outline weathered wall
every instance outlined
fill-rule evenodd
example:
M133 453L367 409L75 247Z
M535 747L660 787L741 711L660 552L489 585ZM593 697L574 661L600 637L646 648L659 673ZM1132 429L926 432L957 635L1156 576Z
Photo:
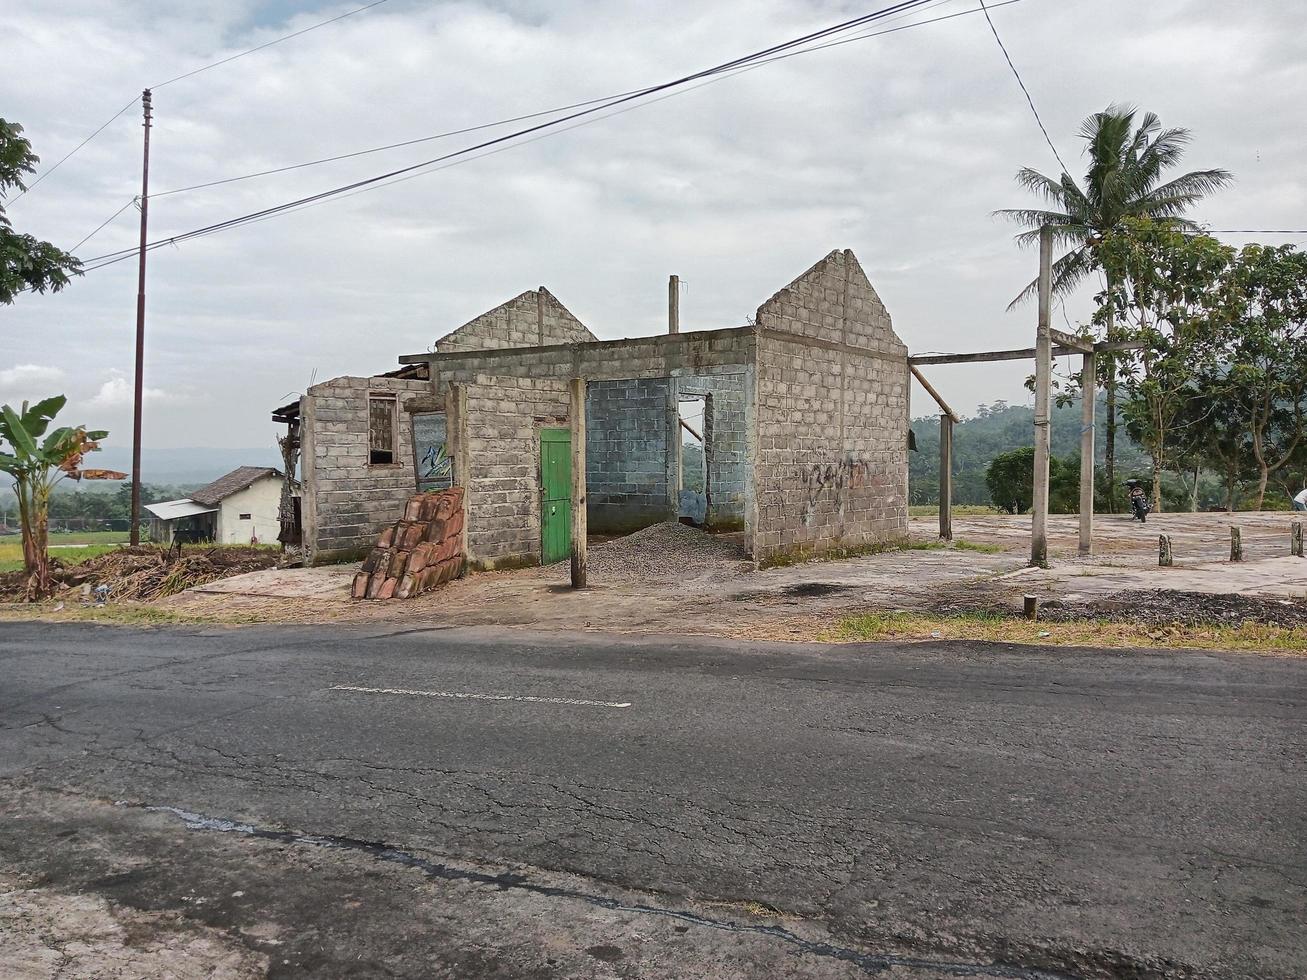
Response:
M429 362L432 395L442 399L452 383L467 386L469 466L466 505L469 565L482 568L539 561L540 548L538 430L543 427L561 427L568 423L567 382L581 376L592 382L743 375L742 391L753 391L754 330L743 329L670 335L597 343L568 344L529 349L450 352L405 356L401 362ZM747 438L754 432L752 399L746 399L744 430ZM745 486L746 514L751 513L751 487Z
M669 436L668 413L671 386L667 379L631 379L593 382L587 386L586 431L587 522L591 532L618 533L636 530L669 518L670 507L667 457Z
M303 498L302 512L306 560L313 565L360 558L370 549L381 530L398 520L416 484L410 415L404 410L404 395L429 393L429 382L381 377L340 377L311 387L301 401ZM369 463L368 395L372 392L394 392L399 398L394 464L375 465Z
M895 334L888 313L850 251L832 253L764 304L758 311L758 448L755 463L758 517L754 538L754 558L764 563L839 549L853 550L906 537L908 382L905 347Z
M467 386L467 435L471 467L466 483L465 507L468 560L473 567L488 568L540 563L540 511L539 430L567 426L570 406L565 381L508 376L478 375Z
M216 521L215 538L218 543L231 544L249 544L255 535L260 543L270 544L275 543L280 529L279 508L283 480L279 477L259 479L249 487L225 498L220 503ZM244 512L251 515L247 521L239 518Z
M436 348L441 353L457 351L518 348L593 341L598 339L544 287L524 293L477 317L437 341Z

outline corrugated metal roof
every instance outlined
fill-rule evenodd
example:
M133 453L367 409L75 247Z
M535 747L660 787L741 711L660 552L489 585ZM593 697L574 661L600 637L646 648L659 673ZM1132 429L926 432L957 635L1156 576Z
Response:
M167 501L144 505L146 510L156 517L162 520L171 520L208 513L215 513L218 508L201 504L189 498L183 498L175 500Z

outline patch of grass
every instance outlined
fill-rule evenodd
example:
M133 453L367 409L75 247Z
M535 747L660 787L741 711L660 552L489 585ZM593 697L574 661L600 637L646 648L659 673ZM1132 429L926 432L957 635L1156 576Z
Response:
M909 550L953 550L991 554L1001 553L1005 550L1002 546L994 544L973 542L962 539L956 539L951 542L940 539L932 539L921 541L914 541L904 546Z
M816 552L805 546L796 546L788 550L773 553L759 563L759 569L786 567L812 561L833 561L899 550L912 546L905 538L891 540L844 548L834 548Z
M66 598L49 602L33 604L0 604L0 621L83 622L99 623L109 625L156 626L195 624L239 625L263 622L264 618L251 614L230 614L212 615L183 610L174 610L143 603L113 603L100 607ZM65 608L58 609L61 600Z
M49 554L66 564L76 564L109 552L117 550L120 546L116 544L88 544L84 546L60 548L53 545L66 543L52 540ZM0 540L0 572L20 571L23 567L23 556L21 542L15 535L14 540Z
M983 516L1001 514L1000 510L988 505L954 504L952 508L953 516L960 517ZM910 505L908 509L909 515L913 517L922 517L937 516L939 512L938 504L928 504L926 505Z
M1307 634L1301 629L1258 624L1163 627L1092 620L1064 623L1035 622L990 611L938 616L927 613L894 611L866 613L843 618L834 628L816 638L828 642L941 639L1060 646L1161 649L1180 648L1297 654L1307 655Z

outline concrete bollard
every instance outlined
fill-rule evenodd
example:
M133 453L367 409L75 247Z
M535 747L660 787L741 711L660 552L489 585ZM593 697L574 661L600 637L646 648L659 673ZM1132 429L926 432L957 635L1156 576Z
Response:
M1036 620L1038 615L1038 601L1037 596L1028 594L1024 596L1024 616L1029 620Z
M1159 536L1159 566L1164 567L1169 567L1173 566L1173 555L1171 541L1169 535L1163 534Z
M1294 521L1291 526L1291 556L1304 557L1304 542L1303 523L1300 521Z
M1237 526L1232 526L1230 530L1231 534L1230 557L1230 562L1239 562L1243 561L1243 551L1241 533L1241 529Z

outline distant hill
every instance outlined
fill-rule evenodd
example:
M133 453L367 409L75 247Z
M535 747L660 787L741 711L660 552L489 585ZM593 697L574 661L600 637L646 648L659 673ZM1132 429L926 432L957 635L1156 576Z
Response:
M202 486L242 465L282 467L280 455L275 447L242 448L194 448L152 449L147 447L142 449L142 481L149 484L184 485ZM98 468L111 469L131 473L131 447L113 446L94 454L92 465Z
M976 415L955 424L953 456L954 502L961 504L991 504L990 495L984 481L985 472L990 462L1002 452L1034 445L1033 410L1026 406L1013 406L1002 401L978 407ZM939 444L939 421L936 415L912 420L911 426L916 437L918 452L909 453L909 491L911 504L938 504ZM1051 430L1051 451L1056 458L1066 460L1079 459L1080 420L1081 410L1079 401L1053 410ZM1150 470L1149 459L1129 437L1121 423L1117 430L1117 470L1121 480L1128 476L1146 476ZM1106 429L1105 397L1100 395L1096 410L1096 463L1101 465L1105 457Z

